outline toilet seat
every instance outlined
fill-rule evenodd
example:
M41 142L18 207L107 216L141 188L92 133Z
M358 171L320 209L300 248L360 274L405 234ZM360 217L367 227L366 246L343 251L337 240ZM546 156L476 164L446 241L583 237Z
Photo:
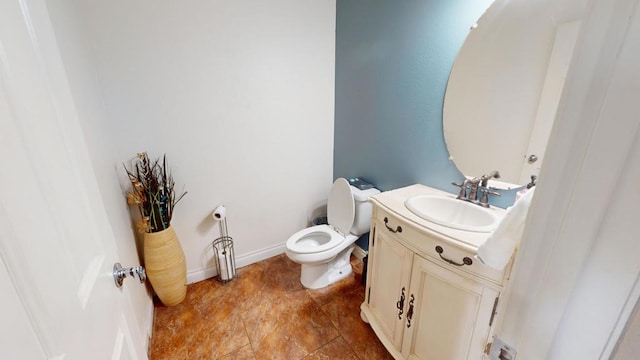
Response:
M292 235L286 242L286 248L290 251L301 254L306 254L322 252L332 248L340 244L346 238L334 230L328 225L324 224L303 229Z
M300 230L291 236L286 243L286 248L292 252L302 254L308 254L322 252L333 248L342 243L350 232L353 225L355 214L355 204L354 197L349 184L345 178L337 178L331 189L328 200L327 209L327 213L328 225L319 225Z

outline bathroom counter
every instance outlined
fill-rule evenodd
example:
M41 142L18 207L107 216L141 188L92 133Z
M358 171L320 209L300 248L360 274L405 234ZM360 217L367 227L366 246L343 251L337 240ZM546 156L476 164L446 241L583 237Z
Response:
M483 233L460 230L440 225L424 219L416 215L408 209L404 204L407 199L414 196L427 195L434 195L455 198L456 195L420 184L413 185L380 193L371 197L370 201L402 218L417 228L437 233L438 237L449 241L454 245L467 248L470 251L475 252L480 245L486 240L490 233ZM488 210L500 217L504 216L505 210L491 206Z

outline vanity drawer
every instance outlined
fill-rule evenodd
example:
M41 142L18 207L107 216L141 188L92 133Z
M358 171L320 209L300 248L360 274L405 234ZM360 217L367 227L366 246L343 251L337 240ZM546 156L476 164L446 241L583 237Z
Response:
M499 271L484 265L475 258L476 250L453 239L441 236L437 233L426 230L421 230L416 226L391 212L376 206L374 213L374 218L376 229L390 234L397 240L421 256L443 267L462 274L469 274L501 285L504 275L504 271Z
M376 207L374 215L377 228L381 231L393 236L397 240L404 244L406 247L407 243L411 244L416 243L421 243L425 237L424 233L420 232L416 228L409 226L407 222L396 215L379 207Z
M476 251L471 251L459 248L447 241L434 240L434 242L429 248L425 249L427 255L435 259L435 262L443 267L448 268L466 273L472 274L499 284L501 284L504 277L504 271L499 271L484 265L480 261L475 258Z

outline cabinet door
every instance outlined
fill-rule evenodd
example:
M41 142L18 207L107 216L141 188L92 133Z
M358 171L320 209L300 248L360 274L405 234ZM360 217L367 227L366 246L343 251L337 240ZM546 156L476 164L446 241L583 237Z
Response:
M413 253L399 243L383 228L376 227L374 231L373 246L370 250L371 259L372 263L370 267L371 274L369 287L368 306L375 317L377 323L387 338L393 342L393 346L399 349L402 343L402 335L407 306L406 298L401 311L396 307L404 291L405 299L408 295L412 264Z
M457 274L446 268L454 265L445 264L444 267L415 255L411 279L410 291L407 301L409 306L402 346L402 350L404 358L429 360L442 359L481 359L490 329L489 324L496 299L500 294L497 290Z

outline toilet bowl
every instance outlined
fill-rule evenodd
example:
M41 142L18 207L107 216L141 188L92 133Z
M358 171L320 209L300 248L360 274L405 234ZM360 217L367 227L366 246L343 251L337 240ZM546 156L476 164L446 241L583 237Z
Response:
M350 258L351 253L359 236L369 231L371 215L371 206L368 202L369 197L380 192L378 189L373 188L361 190L349 185L348 181L343 178L337 178L330 191L327 207L327 214L328 224L314 226L298 231L289 238L286 243L286 254L292 261L301 264L301 282L304 287L311 289L317 289L327 286L348 276L352 273Z

